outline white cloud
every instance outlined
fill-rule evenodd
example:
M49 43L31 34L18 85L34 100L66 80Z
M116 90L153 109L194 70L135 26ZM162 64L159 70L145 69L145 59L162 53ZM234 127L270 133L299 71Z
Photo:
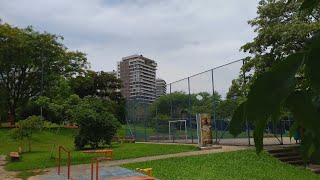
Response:
M169 82L197 73L245 56L245 54L239 52L240 46L249 41L254 37L253 29L247 25L247 20L254 18L258 1L254 0L241 1L237 0L222 1L212 0L118 0L80 0L76 1L66 0L14 0L6 1L2 0L0 4L0 17L6 22L22 27L32 25L38 30L62 35L66 38L64 42L71 50L79 50L87 53L93 69L108 71L115 69L116 63L121 57L133 54L142 54L157 61L158 65L158 76ZM226 86L232 78L229 74L237 75L237 70L233 70L234 74L227 71L225 76L221 75L222 81L221 86Z

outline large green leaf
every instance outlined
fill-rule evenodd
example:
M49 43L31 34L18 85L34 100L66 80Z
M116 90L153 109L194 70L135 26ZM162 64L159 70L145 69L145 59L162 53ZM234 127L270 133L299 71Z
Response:
M320 73L319 69L320 65L320 33L317 34L317 35L313 37L312 41L312 45L310 47L310 51L307 57L306 62L306 74L309 81L312 87L319 93L320 91Z
M234 136L235 136L239 135L242 131L243 124L246 122L245 113L245 109L244 109L246 101L244 101L238 106L233 115L231 120L229 129L231 134Z
M304 160L310 159L310 157L320 150L320 123L320 112L318 112L310 95L302 91L296 91L291 93L286 102L287 106L293 114L295 119L295 123L299 124L299 126L306 130L304 132L302 135L302 142L301 147Z
M300 67L303 63L304 53L298 53L290 55L281 62L271 68L271 70L265 73L258 77L251 87L248 95L246 104L244 108L246 111L246 116L247 120L253 121L255 125L254 136L255 145L257 149L257 153L261 151L263 146L263 132L267 123L271 117L275 123L277 121L280 113L280 108L282 104L287 97L293 90L296 84L295 80L295 76Z
M311 96L302 91L296 91L292 93L289 96L286 101L287 106L293 114L296 121L303 127L310 130L312 132L319 137L320 137L320 113L318 112L313 104Z
M313 134L311 131L307 129L308 130L303 131L301 142L301 150L303 157L304 160L307 161L311 159L317 161L319 161L319 159L320 145L319 138Z
M276 114L280 109L281 104L290 93L293 89L295 85L295 76L299 68L303 62L304 53L297 53L287 57L281 62L271 68L271 70L263 74L257 78L250 88L246 105L247 112L247 116L248 120L254 121L258 121L261 119L267 119Z
M304 0L304 1L300 7L300 10L307 10L311 11L313 9L317 7L317 6L320 2L319 0Z

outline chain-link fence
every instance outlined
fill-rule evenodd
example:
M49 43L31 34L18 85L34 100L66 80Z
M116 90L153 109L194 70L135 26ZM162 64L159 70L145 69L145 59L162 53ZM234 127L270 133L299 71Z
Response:
M237 91L241 87L237 87L237 83L233 80L246 77L246 74L241 72L241 68L243 64L243 60L238 60L180 80L166 85L167 93L150 104L141 97L137 100L128 100L126 106L126 124L119 133L123 136L133 136L136 141L163 142L190 143L198 143L196 116L197 113L211 113L214 143L237 145L253 145L253 135L254 125L247 123L243 124L242 133L235 138L230 134L229 127L230 120L233 112L243 97L241 97ZM276 124L268 123L265 130L264 139L264 144L282 144L295 143L290 141L288 131L293 122L289 115Z

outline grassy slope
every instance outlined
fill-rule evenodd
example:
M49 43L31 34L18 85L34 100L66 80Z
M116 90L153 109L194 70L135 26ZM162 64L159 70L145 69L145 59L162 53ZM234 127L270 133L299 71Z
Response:
M77 131L73 129L61 129L59 133L55 134L56 130L45 130L41 132L37 132L33 137L32 144L32 152L30 153L26 152L22 154L22 160L19 162L13 162L6 165L6 170L27 170L58 166L57 165L57 153L58 145L62 145L71 150L71 164L77 164L90 163L90 158L94 157L101 156L96 154L85 154L81 151L75 151L73 143L73 134ZM114 143L112 148L107 149L114 149L114 159L124 159L141 157L148 156L167 154L197 150L197 148L193 146L173 145L147 144L143 144L135 143L137 144L127 143ZM16 141L11 139L8 135L8 129L0 129L0 154L7 154L12 151L17 151L18 147L22 146L25 152L27 150L27 145L26 141ZM50 157L50 153L54 142L57 145L55 149L54 156L53 160ZM66 163L66 153L63 153L63 157L62 161L65 166Z
M200 180L209 179L320 179L320 177L301 167L297 167L285 164L275 159L263 151L259 156L256 155L254 150L243 150L243 151L220 153L216 154L174 158L130 164L124 166L132 169L141 168L152 167L154 176L163 180L170 179L168 180L179 179L202 179Z

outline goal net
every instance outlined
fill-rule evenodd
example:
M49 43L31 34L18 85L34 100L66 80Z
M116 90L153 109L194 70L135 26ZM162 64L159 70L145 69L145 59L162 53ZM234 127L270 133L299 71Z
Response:
M173 121L169 121L169 140L186 140L186 142L188 138L187 133L187 120L175 120Z

